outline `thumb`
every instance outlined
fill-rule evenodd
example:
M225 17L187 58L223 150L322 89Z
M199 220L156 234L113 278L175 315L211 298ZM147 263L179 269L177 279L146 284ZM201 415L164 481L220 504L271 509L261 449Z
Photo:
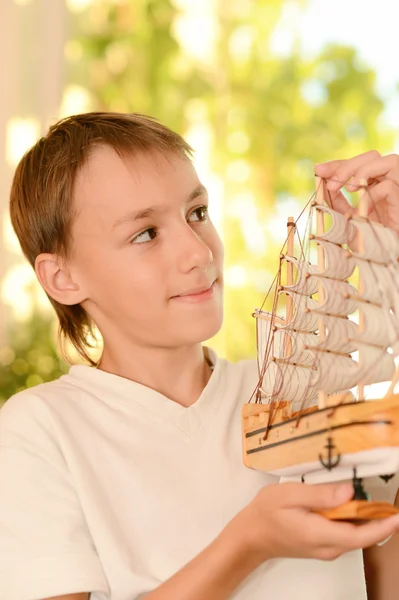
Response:
M284 487L286 491L282 491L285 507L300 507L313 510L332 508L340 505L350 500L353 496L353 487L351 483L329 484L299 484L282 483L279 487Z
M338 506L353 499L353 483L347 483L316 485L314 487L314 495L312 507L316 509L331 508Z

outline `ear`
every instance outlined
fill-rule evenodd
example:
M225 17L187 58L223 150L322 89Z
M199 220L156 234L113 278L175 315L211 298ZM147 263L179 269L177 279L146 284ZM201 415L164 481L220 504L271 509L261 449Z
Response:
M66 261L56 254L43 253L37 256L35 263L35 271L40 284L49 296L61 304L68 305L73 305L81 303L87 299L87 294L82 288L74 279Z

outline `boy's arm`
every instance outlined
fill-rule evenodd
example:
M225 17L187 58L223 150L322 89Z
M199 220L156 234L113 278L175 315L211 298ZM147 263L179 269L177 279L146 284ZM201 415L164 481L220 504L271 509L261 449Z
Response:
M232 522L213 542L177 573L156 589L145 596L145 600L166 600L170 599L179 600L227 600L244 579L266 559L247 551L240 538L239 527L235 527Z
M331 522L312 512L332 505L336 506L350 499L353 493L352 485L344 486L293 484L287 483L267 486L261 490L251 503L236 516L207 548L167 581L145 596L146 600L220 600L228 600L233 592L248 575L265 561L278 557L314 558L324 560L333 560L345 552L358 548L363 548L382 541L399 529L398 517L357 526L346 523ZM264 590L268 598L273 592Z
M222 532L218 538L174 576L156 589L144 596L146 600L156 600L181 599L194 600L206 598L206 600L226 600L239 584L263 561L258 558L250 556L241 548L233 531L228 528ZM76 594L44 599L42 600L89 600L89 594Z
M267 486L261 489L253 500L233 518L214 541L184 567L159 587L145 595L146 600L227 600L244 579L261 564L269 559L280 557L314 558L331 561L345 552L358 548L368 547L385 539L399 529L398 517L357 526L347 523L330 522L313 511L337 506L350 499L353 493L352 485L324 485L312 486L296 483L286 483Z
M373 546L363 551L368 596L368 600L397 600L398 596L399 582L399 533L395 533L386 543L381 546ZM395 504L399 509L399 491L396 496Z

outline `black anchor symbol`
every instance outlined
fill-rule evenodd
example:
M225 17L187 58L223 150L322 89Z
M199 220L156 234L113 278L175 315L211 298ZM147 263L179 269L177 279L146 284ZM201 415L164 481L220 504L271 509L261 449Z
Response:
M330 471L338 465L340 461L341 456L338 452L333 460L333 452L336 448L336 447L331 436L327 437L327 443L324 447L328 450L328 456L326 460L323 459L322 454L319 454L319 459L321 463L324 467Z

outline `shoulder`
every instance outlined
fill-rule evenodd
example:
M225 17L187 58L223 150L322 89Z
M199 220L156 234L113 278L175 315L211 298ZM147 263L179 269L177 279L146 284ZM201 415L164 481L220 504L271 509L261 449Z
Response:
M67 446L62 444L64 427L62 407L58 413L54 408L58 403L61 407L75 394L61 379L22 391L8 399L0 411L0 479L2 486L0 497L0 542L1 570L0 598L44 598L58 596L70 589L84 589L104 591L104 597L109 597L107 584L100 562L96 553L81 504L76 478L71 467L71 456L65 452Z
M64 375L58 379L29 388L23 390L10 397L3 405L0 410L0 423L16 418L23 419L34 412L40 411L45 412L45 407L56 403L67 396L71 396L73 392L73 388L68 381L68 377Z
M256 380L258 379L258 365L256 359L244 359L234 362L224 359L222 359L225 365L225 368L229 375L233 377Z
M252 394L258 382L259 378L258 365L256 359L245 359L234 362L224 359L219 358L220 366L226 386L229 388L234 387L237 392L240 392L246 396Z
M57 409L62 410L62 406L65 401L73 396L73 389L63 376L56 380L26 389L10 397L0 409L0 446L17 448L30 452L41 452L45 455L55 448L55 417Z

